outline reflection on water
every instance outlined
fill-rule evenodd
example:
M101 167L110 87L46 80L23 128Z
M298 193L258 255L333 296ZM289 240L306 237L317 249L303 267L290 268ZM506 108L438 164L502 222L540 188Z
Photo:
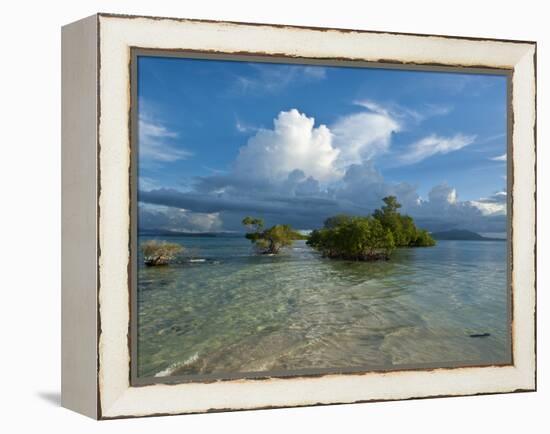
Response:
M138 375L142 377L191 374L211 374L306 369L337 369L376 366L392 366L429 363L470 363L487 364L508 362L509 350L507 342L506 242L440 241L435 248L399 249L389 261L365 263L323 259L300 241L284 254L277 256L257 256L252 254L249 241L239 237L170 238L172 242L180 242L191 252L185 262L165 267L140 267L138 280ZM487 338L471 338L472 333L491 333Z

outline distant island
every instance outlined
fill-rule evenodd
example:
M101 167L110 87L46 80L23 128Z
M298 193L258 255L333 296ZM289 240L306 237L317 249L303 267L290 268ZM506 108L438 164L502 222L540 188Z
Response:
M467 230L459 229L454 229L452 230L436 232L431 233L432 238L439 240L458 240L481 241L506 241L506 238L501 238L485 237L475 232Z

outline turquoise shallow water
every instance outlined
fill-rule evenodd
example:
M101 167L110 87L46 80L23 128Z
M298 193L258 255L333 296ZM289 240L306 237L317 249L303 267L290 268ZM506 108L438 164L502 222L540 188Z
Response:
M509 348L506 277L506 242L441 241L433 248L401 249L395 252L390 261L366 263L323 259L302 241L296 242L292 248L279 256L258 256L253 254L249 240L239 237L222 237L170 237L170 241L181 243L187 249L183 263L162 267L139 267L138 276L138 371L139 377L206 374L231 374L262 371L396 367L413 365L488 364L509 362ZM471 338L473 333L490 333L489 337ZM141 242L151 237L140 237Z

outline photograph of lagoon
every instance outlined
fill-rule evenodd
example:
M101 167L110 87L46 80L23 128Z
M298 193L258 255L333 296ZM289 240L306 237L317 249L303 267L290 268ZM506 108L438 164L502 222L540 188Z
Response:
M135 316L134 366L136 378L158 381L359 371L511 364L510 309L507 227L508 76L498 70L469 72L457 70L436 71L344 65L320 65L237 59L196 58L148 53L136 55L132 108L136 131L132 141L137 176L135 214Z

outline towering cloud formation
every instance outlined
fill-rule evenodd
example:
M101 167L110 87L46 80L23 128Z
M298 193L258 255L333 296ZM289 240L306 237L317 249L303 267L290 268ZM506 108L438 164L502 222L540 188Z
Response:
M371 106L371 111L352 114L341 118L330 128L324 125L315 126L314 117L309 117L295 109L280 112L275 120L273 129L260 129L241 149L234 165L234 172L257 178L275 180L284 177L294 170L301 170L306 176L310 176L322 182L331 181L341 178L350 164L356 164L374 157L387 151L389 147L392 133L399 131L400 125L390 114L381 110L373 111Z
M274 121L274 126L272 130L262 129L249 139L248 143L240 150L234 166L234 172L250 177L276 180L286 176L291 172L298 169L310 176L322 181L338 178L338 173L333 165L341 152L333 147L331 131L324 125L316 127L314 119L300 113L295 109L285 112L281 112Z
M319 226L326 217L339 213L368 214L380 206L383 197L394 194L402 204L403 211L416 218L421 226L431 230L438 230L462 227L483 232L505 232L506 192L476 201L460 201L454 188L446 184L435 185L425 199L420 198L416 187L407 183L388 183L374 166L373 159L389 150L392 134L400 131L402 124L397 114L376 104L362 102L363 111L340 118L332 126L316 125L315 119L294 109L280 112L274 120L272 129L257 129L240 150L228 173L199 177L194 186L186 191L159 189L140 192L140 201L151 205L144 207L140 223L153 228L155 221L167 228L181 227L190 230L239 229L243 214L258 214L263 216L269 224L287 222L300 229L308 229ZM402 164L411 164L434 155L452 152L473 143L475 137L458 134L449 138L431 135L411 145L401 158ZM158 130L156 136L165 134L164 130Z

